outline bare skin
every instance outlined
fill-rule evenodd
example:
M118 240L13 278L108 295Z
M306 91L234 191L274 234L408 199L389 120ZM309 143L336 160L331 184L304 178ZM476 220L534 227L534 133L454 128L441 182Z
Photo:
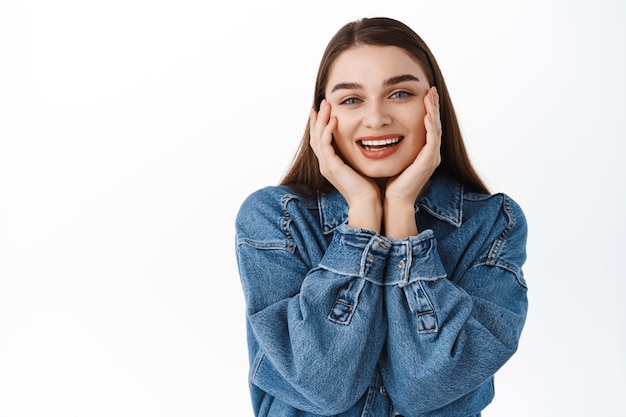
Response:
M394 47L376 47L369 50L356 50L360 55L350 60L349 72L360 63L358 58L363 57L363 65L368 65L368 72L363 72L364 76L356 75L358 87L353 91L341 92L339 97L335 91L327 92L327 99L322 102L319 113L312 109L310 116L310 144L318 159L321 173L345 198L349 207L348 224L356 228L373 230L393 239L400 240L418 233L414 212L414 204L427 185L433 173L441 161L441 124L439 110L439 98L435 87L423 86L422 72L417 63L417 70L400 54L409 55L402 50ZM382 134L386 132L402 132L401 144L395 154L388 158L369 160L360 156L356 136ZM388 75L408 72L418 74L419 82L400 83L391 89L380 87ZM416 109L416 100L422 100L417 107L423 111L423 128L420 120L411 120L406 111ZM412 148L417 154L414 159L406 160L406 152ZM351 128L348 134L342 134L341 123ZM348 158L339 155L335 149L343 147ZM376 170L373 177L366 174L374 166ZM374 64L384 66L379 70L370 70ZM380 59L380 53L389 54L388 60ZM377 176L378 171L391 174L387 176ZM349 157L353 160L353 166L345 162ZM340 102L336 97L343 99L344 95L351 98ZM397 68L393 66L395 57L398 61ZM342 144L333 143L333 136L338 141ZM335 116L332 107L338 107ZM329 79L333 78L334 66ZM342 67L338 66L337 72L341 72Z

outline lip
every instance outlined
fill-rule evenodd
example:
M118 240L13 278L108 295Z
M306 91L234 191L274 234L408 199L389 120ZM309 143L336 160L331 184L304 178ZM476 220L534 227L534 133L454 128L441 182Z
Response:
M363 156L368 159L373 160L377 160L386 158L392 155L398 151L403 140L405 136L398 134L387 134L383 135L368 136L362 137L357 140L357 145ZM363 141L373 141L380 140L395 139L396 138L401 138L398 142L390 146L385 147L381 149L375 150L370 150L363 147L362 144Z
M377 140L392 139L398 137L402 137L404 136L398 133L393 133L391 134L379 135L369 136L365 136L357 139L358 143L359 142L370 140Z

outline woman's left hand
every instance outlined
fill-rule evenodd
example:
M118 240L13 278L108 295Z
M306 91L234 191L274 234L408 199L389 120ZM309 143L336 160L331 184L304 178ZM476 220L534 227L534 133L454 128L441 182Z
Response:
M415 220L414 209L415 202L428 183L432 175L441 162L441 153L440 149L441 143L442 127L439 110L439 97L435 87L431 87L424 99L426 114L424 118L424 123L426 131L426 141L416 158L406 169L397 176L389 179L386 185L383 206L383 222L386 235L395 239L400 239L417 234L418 232Z
M426 114L424 118L424 123L426 131L426 140L425 144L418 154L415 160L401 173L387 182L385 194L385 199L393 199L399 202L405 202L413 206L416 200L441 162L441 152L440 152L442 129L439 111L439 97L436 91L436 87L431 87L424 99Z

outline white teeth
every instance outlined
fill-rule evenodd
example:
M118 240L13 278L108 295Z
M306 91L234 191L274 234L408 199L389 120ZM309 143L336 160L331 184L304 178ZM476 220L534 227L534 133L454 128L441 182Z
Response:
M400 139L400 137L396 137L396 138L385 139L379 140L363 140L362 143L363 146L383 146L397 143Z

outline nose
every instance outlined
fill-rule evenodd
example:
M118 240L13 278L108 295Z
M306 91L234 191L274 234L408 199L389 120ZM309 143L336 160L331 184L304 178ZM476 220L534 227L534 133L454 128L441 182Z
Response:
M391 116L385 104L375 101L370 101L365 108L366 113L365 113L363 121L365 126L374 129L378 129L382 127L391 123Z

